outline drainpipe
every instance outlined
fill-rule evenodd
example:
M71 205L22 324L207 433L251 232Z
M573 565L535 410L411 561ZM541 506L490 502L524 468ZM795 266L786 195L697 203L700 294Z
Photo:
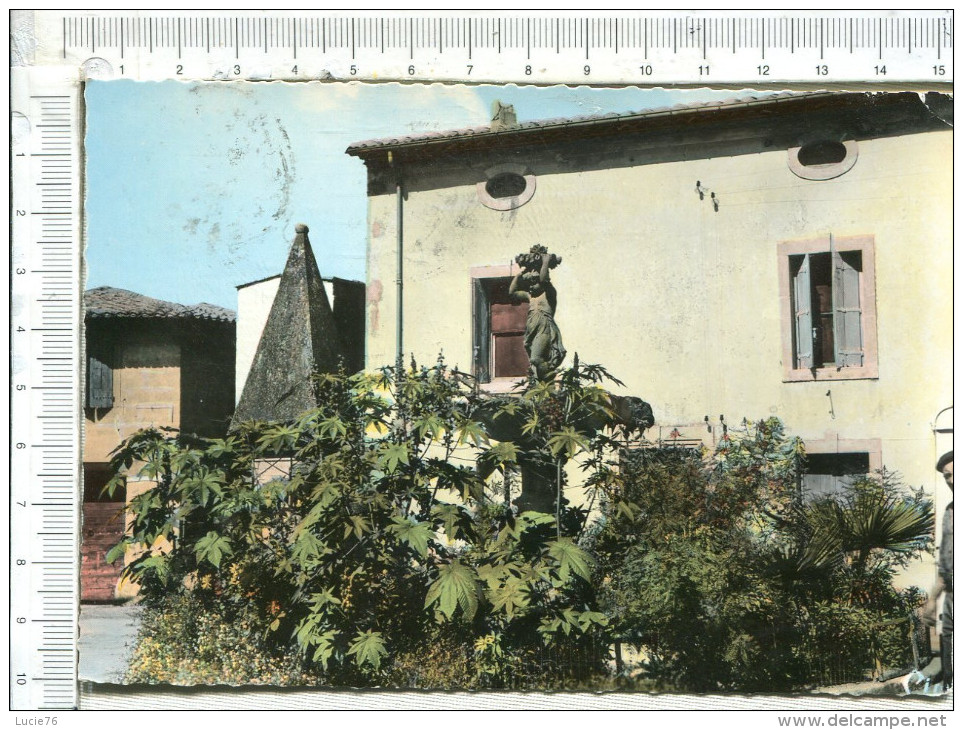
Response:
M395 167L392 151L388 150L388 162L395 172L397 206L396 211L397 242L396 281L397 310L396 333L397 350L396 355L396 373L399 377L403 370L404 363L403 326L403 261L404 245L403 230L404 194L400 167Z

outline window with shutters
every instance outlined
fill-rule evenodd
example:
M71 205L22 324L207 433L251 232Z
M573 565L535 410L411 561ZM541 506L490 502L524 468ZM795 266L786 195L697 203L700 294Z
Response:
M113 371L104 353L88 353L87 367L86 402L88 408L112 408L114 403L113 388Z
M870 474L870 454L865 452L850 452L846 453L807 453L807 473L803 475L801 485L803 500L810 501L821 497L840 495L852 480Z
M825 239L785 242L779 246L780 281L783 317L783 356L784 380L792 381L874 378L878 376L876 338L874 247L872 237L839 237L829 236Z
M512 301L508 293L511 277L473 277L473 367L475 376L482 384L508 380L513 382L528 375L529 362L524 343L528 306L527 302Z
M801 479L800 485L802 498L808 501L824 496L841 494L846 486L856 478L876 473L882 468L882 442L880 438L868 439L851 439L841 437L837 434L827 433L824 439L806 439L806 470Z

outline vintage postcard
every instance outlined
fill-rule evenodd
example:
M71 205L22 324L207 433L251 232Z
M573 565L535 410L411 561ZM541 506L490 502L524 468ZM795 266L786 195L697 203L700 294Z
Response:
M952 98L942 93L610 88L378 83L112 82L85 84L86 279L80 678L92 696L109 685L274 687L301 697L317 689L408 692L467 691L518 707L522 692L584 707L624 707L640 696L661 707L742 707L747 697L771 697L769 707L792 709L819 695L946 697L952 674Z

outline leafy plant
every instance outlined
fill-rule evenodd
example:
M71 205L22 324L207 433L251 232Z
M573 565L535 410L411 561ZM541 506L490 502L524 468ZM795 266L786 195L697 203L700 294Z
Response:
M840 496L804 502L798 486L805 467L805 449L800 440L788 437L781 422L771 418L728 436L714 452L671 448L624 454L621 473L606 485L605 519L593 535L593 546L602 564L601 606L613 620L613 634L623 641L641 647L647 660L647 674L667 686L698 691L739 690L764 691L792 689L820 682L857 678L875 666L905 666L911 649L907 636L908 616L921 599L917 590L898 591L891 582L897 569L927 549L932 529L932 506L918 493L909 493L891 473L853 480Z
M870 667L899 666L906 661L905 623L921 594L892 588L894 572L930 546L932 505L889 473L854 481L840 498L803 502L798 485L805 468L805 447L774 418L731 431L714 451L670 448L628 451L613 435L613 400L601 385L611 378L601 366L576 364L552 383L534 383L511 398L480 395L472 378L439 362L431 367L316 376L319 407L288 423L244 423L223 439L201 439L174 431L146 430L133 435L113 455L112 491L133 475L154 485L131 499L128 533L107 557L125 560L124 574L139 583L148 614L130 673L139 681L293 682L335 685L459 688L598 688L610 686L610 647L616 642L638 646L645 658L644 676L634 686L700 691L793 689ZM548 487L554 510L533 511L492 490L487 477L510 484L521 473ZM587 503L574 507L564 499L566 472L581 468Z
M297 654L272 650L259 640L261 616L245 610L226 614L224 605L192 593L179 593L164 598L152 608L144 611L140 622L139 637L130 659L125 682L144 684L177 684L192 683L240 685L316 685L322 680Z
M475 466L477 458L506 469L518 459L519 446L509 441L493 441L476 414L485 405L471 378L439 362L434 366L356 375L328 374L316 376L319 407L291 423L245 423L226 438L206 440L171 431L146 430L128 439L112 457L116 475L107 487L116 490L131 472L156 485L131 500L132 526L109 558L129 557L123 573L140 584L143 601L163 612L173 596L181 596L192 605L217 605L216 615L231 623L244 615L256 629L248 639L269 654L295 655L329 684L381 684L397 676L392 663L418 649L417 637L436 635L443 628L470 648L480 638L497 635L506 673L535 647L599 641L607 620L596 608L591 581L594 559L560 528L556 515L522 512L485 500L485 483ZM537 417L530 403L557 402L559 396L547 391L514 400L544 432L545 450L562 463L590 443L573 422ZM466 653L488 687L508 681L508 675L493 670L492 652ZM574 398L601 402L594 388L578 388L585 374L574 373L565 387L571 414L582 414Z

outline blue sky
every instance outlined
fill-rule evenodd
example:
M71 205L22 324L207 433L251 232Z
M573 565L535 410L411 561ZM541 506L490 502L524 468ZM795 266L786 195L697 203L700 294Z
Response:
M237 285L281 272L297 221L307 223L322 275L364 280L366 205L364 164L343 152L350 143L367 139L487 124L494 99L514 105L519 121L644 109L731 95L735 92L547 87L369 84L92 81L86 88L87 121L86 156L87 288L109 285L184 304L204 301L235 309Z

